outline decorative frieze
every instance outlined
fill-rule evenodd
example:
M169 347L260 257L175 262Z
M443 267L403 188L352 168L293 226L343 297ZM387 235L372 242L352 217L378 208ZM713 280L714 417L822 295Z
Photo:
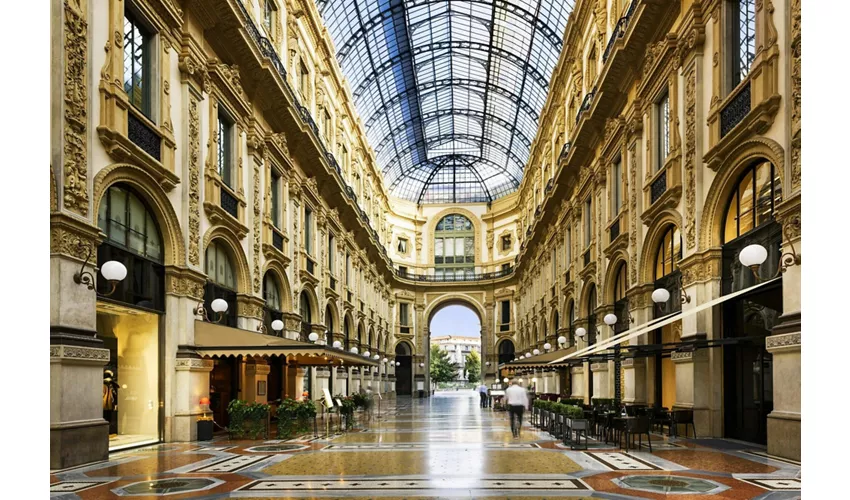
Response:
M86 15L87 9L87 0L64 0L64 42L65 60L64 75L63 174L63 201L64 207L83 216L88 216L89 204L88 191L87 127L88 119L87 115L88 97L87 66L88 40ZM116 36L120 38L120 34L116 32Z
M685 225L686 245L689 250L696 246L696 176L695 172L696 166L696 69L692 68L685 76L685 132L686 136L685 145Z
M684 352L671 352L671 360L675 363L680 363L693 362L694 355L694 351L688 351Z
M110 358L110 353L109 349L63 345L50 345L50 354L51 362L73 362L85 364L104 364L108 362Z
M214 367L214 361L210 359L190 358L177 358L175 364L175 371L211 372Z
M801 347L801 332L796 333L768 336L765 340L765 346L768 351L772 353L781 350L792 350L794 349L799 350Z
M200 266L200 250L199 246L200 236L200 157L201 153L200 136L199 101L190 92L189 101L189 118L188 131L189 143L188 154L189 158L188 165L189 186L188 193L189 210L188 217L189 234L188 251L189 264Z

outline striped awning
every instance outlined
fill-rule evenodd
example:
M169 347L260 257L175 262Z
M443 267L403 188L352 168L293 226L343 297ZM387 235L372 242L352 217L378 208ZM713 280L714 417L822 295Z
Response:
M233 356L248 356L265 357L275 355L282 356L295 361L300 365L318 365L377 366L377 362L330 346L288 339L202 321L195 320L195 349L202 357L217 358Z

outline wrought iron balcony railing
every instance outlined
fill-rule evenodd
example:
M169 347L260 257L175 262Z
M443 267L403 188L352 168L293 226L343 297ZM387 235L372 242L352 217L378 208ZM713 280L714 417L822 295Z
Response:
M590 92L586 94L578 111L575 120L576 124L578 123L582 115L585 111L589 110L593 102L595 96L596 90L595 86Z
M559 162L565 160L569 153L571 146L570 142L567 142L563 144L561 151L559 155Z
M491 272L481 273L469 273L465 272L461 273L449 272L442 274L416 274L405 271L396 271L397 276L401 278L413 281L428 282L463 282L486 281L505 277L510 275L515 271L512 265L509 268Z
M603 64L605 63L610 55L617 40L621 38L625 35L630 20L637 2L637 0L630 2L628 9L622 18L620 18L610 38L603 55Z

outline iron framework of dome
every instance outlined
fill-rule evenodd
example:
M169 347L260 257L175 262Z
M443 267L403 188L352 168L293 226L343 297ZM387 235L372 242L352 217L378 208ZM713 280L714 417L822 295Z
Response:
M389 192L394 196L420 203L489 202L518 188L548 90L549 81L561 51L563 34L574 1L549 0L318 0L317 4L337 50L337 58L349 84Z

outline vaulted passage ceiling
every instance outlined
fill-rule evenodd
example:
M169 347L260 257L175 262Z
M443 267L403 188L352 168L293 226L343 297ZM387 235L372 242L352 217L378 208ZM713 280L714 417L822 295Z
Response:
M488 202L517 189L548 91L549 80L561 50L564 29L574 1L559 0L318 0L318 5L337 50L337 58L353 92L355 104L366 126L368 139L373 148L391 195L419 203Z

